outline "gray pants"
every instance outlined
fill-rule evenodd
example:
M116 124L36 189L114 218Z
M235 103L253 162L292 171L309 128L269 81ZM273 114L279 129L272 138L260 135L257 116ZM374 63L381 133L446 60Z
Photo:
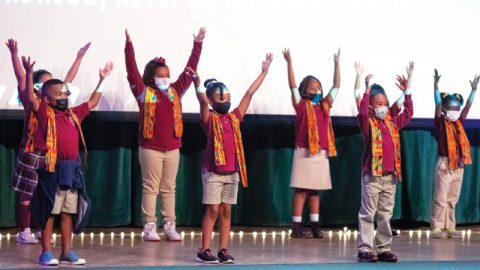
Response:
M384 176L380 177L366 175L362 178L361 199L361 207L358 215L360 235L358 243L359 251L364 252L373 252L374 246L374 240L377 253L378 254L391 250L392 234L390 224L390 220L392 216L394 207L396 186L398 180L395 175ZM374 225L375 215L377 218L377 234L374 233L375 229Z
M459 199L462 184L464 169L460 168L451 171L448 167L448 157L439 157L437 162L436 169L433 206L432 208L431 227L433 229L446 229L455 230L456 226L455 211L455 207Z

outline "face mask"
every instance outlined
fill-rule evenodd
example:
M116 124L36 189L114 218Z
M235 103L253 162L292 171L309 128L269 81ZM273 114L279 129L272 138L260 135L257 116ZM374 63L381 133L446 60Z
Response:
M212 106L214 110L215 111L220 114L224 114L228 113L229 110L231 105L231 102L227 101L229 102L216 103L213 105Z
M311 95L309 99L314 103L316 104L320 102L323 96L323 93L322 92L318 92L316 93L312 95Z
M383 106L379 107L373 110L375 110L375 116L380 119L383 120L386 116L388 112L388 107L386 106Z
M449 121L453 122L457 121L460 118L461 112L462 111L447 110L445 116L445 118Z
M54 106L55 108L59 110L64 111L68 108L68 98L64 98L66 99L59 99L55 100L56 102L56 106Z
M171 82L170 83L170 78L163 78L155 77L155 84L159 90L165 91L168 90L169 87Z

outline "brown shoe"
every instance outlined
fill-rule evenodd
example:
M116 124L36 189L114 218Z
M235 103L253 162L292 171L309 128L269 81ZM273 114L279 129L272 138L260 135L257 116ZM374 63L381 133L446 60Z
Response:
M374 255L373 252L360 252L359 250L358 256L358 258L357 256L359 262L377 262L378 260L377 256Z
M396 255L389 251L386 251L378 255L378 260L382 262L396 262L398 261L398 257Z

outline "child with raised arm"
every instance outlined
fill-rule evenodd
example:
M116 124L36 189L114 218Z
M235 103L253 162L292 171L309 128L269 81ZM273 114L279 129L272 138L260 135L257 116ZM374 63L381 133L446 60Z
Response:
M240 125L254 94L261 85L268 72L269 67L272 61L272 54L267 54L266 58L262 63L262 69L260 74L248 89L237 107L231 112L230 93L225 84L214 79L207 80L204 84L206 90L200 88L200 78L191 68L189 72L193 76L200 107L200 120L207 138L207 142L202 169L203 197L203 202L206 206L206 211L203 218L202 227L202 247L197 251L196 261L209 264L226 263L235 263L234 258L228 251L228 242L231 225L231 208L237 201L238 184L240 180L243 186L247 187L247 176L243 145ZM212 254L210 248L213 229L217 218L219 219L219 228L220 234L218 254L218 258Z
M296 136L290 186L294 189L293 203L292 230L290 236L296 238L323 238L319 225L320 199L319 191L332 189L329 161L329 157L336 157L335 139L330 115L330 111L340 86L340 69L339 65L340 49L334 56L334 68L333 85L328 94L324 95L323 86L316 77L309 75L302 80L298 88L295 80L292 61L289 49L284 49L283 54L287 64L289 85L291 92L292 104L296 113L295 132ZM310 231L305 230L302 226L302 214L305 202L308 198L310 217Z
M24 108L24 123L22 135L14 171L12 177L12 187L18 196L16 208L17 218L19 224L20 230L15 241L20 244L35 244L39 241L33 236L30 229L30 215L29 206L31 198L38 182L38 177L36 169L39 168L41 156L38 152L33 151L33 136L37 124L37 120L35 115L32 111L29 103L27 99L27 91L25 87L26 77L22 64L18 55L18 47L17 42L13 39L9 39L6 44L11 54L12 63L17 83L18 96ZM80 48L74 62L68 72L64 81L68 83L72 82L79 68L81 62L91 43L87 43L84 47ZM37 95L41 96L41 87L44 82L52 78L51 73L42 69L33 72L33 84L36 91Z
M71 240L72 232L79 233L86 223L91 206L86 192L85 183L83 178L82 165L79 158L79 141L81 141L86 154L86 146L81 126L81 122L98 103L102 95L103 81L110 73L113 67L112 63L107 63L99 73L100 80L95 90L88 101L76 107L69 108L68 101L68 90L65 83L57 79L51 79L45 82L42 87L42 95L40 100L33 90L32 74L35 62L31 63L30 58L22 58L23 63L26 73L27 100L38 121L33 140L33 149L42 155L41 163L38 170L39 181L31 200L30 209L33 217L43 230L42 241L42 252L39 258L39 265L58 265L59 261L52 255L50 242L52 235L55 215L60 215L61 222L60 226L62 243L62 252L60 256L60 263L82 265L86 263L84 259L78 257L72 249L72 244Z
M462 109L464 102L462 95L456 94L440 93L438 85L441 76L435 68L434 81L435 123L435 137L438 143L438 153L439 155L436 166L433 205L431 220L432 238L442 238L446 237L455 238L461 238L462 234L456 228L455 207L459 199L462 183L464 170L464 166L472 164L470 152L470 144L462 123L466 118L473 102L480 76L476 75L470 83L471 87L471 92L464 108Z
M403 112L395 116L389 111L389 103L384 89L378 84L370 85L371 74L366 77L366 90L361 101L358 116L359 127L364 140L364 151L362 164L361 197L361 204L358 216L360 234L358 242L358 262L377 262L378 260L386 262L396 262L399 258L391 252L392 234L390 225L395 199L396 184L401 180L401 163L400 130L405 127L413 116L413 105L410 91L412 75L414 66L412 61L407 68L408 79L397 75L397 85L405 94L405 108ZM375 229L374 224L376 218L377 224L377 234L374 233Z
M186 69L182 72L176 81L172 82L170 78L170 70L164 58L156 57L147 63L142 76L137 67L133 45L129 33L125 31L126 38L125 49L125 57L128 80L131 90L137 101L139 108L138 134L139 150L139 160L141 168L143 189L141 206L144 237L144 241L161 241L157 231L157 221L156 212L157 198L159 194L162 202L161 210L164 234L167 241L181 241L181 237L176 230L175 200L176 192L176 180L180 158L181 139L183 134L182 109L181 100L191 84L192 78L186 74ZM202 27L196 36L194 34L194 42L192 51L186 66L196 69L201 55L202 45L206 30Z

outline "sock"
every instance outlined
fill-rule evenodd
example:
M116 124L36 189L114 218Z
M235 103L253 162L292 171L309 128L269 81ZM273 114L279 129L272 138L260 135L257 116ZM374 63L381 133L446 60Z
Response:
M310 214L310 221L313 222L319 222L319 214Z
M301 223L302 221L302 217L300 216L292 216L292 221L297 223Z

